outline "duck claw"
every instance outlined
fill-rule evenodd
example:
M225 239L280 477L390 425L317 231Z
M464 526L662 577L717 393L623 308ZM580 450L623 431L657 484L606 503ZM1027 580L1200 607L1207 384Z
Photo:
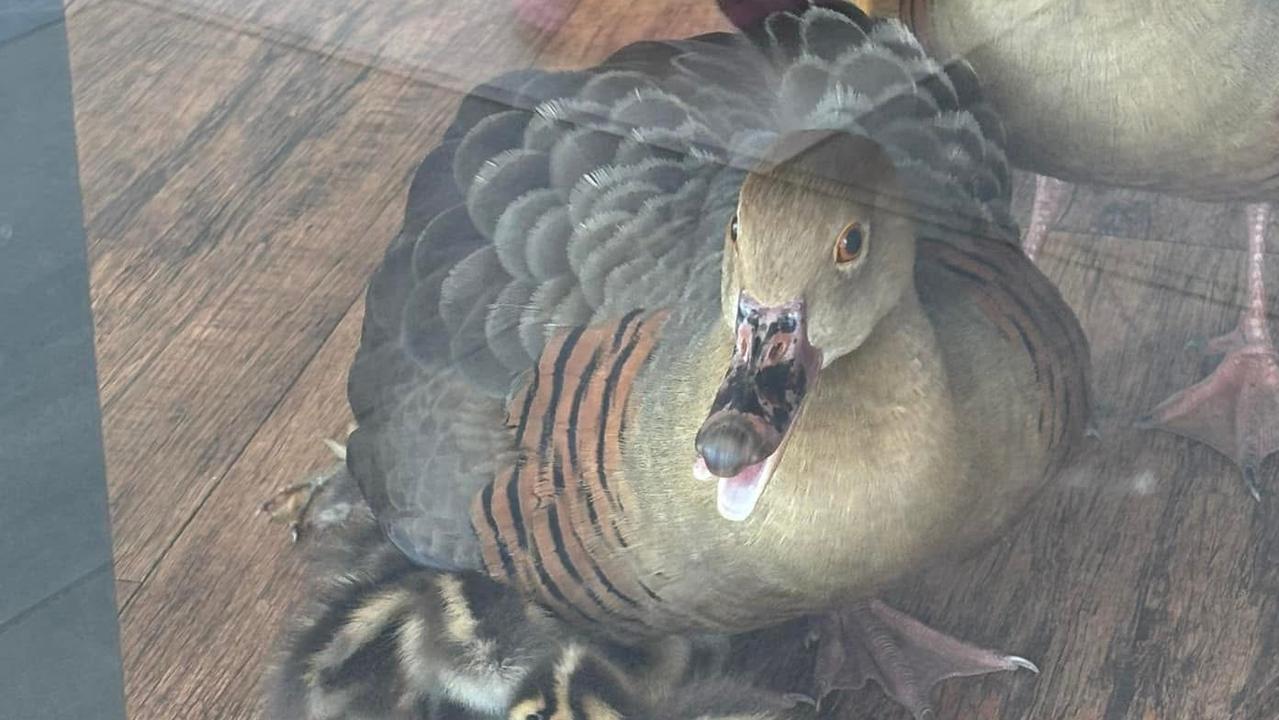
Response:
M269 521L287 523L292 544L299 542L306 531L344 520L349 509L341 503L328 502L326 507L317 507L317 500L333 478L345 469L346 449L345 445L326 438L323 442L338 461L335 465L302 481L282 488L259 505L255 514L267 514Z
M1037 665L1028 659L1018 656L1009 655L1005 657L1007 661L1018 668L1025 669L1037 675L1041 673Z

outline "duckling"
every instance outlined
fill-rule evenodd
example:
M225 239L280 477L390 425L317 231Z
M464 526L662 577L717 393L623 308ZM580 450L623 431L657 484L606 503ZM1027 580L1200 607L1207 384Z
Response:
M1006 122L1009 156L1015 164L1038 174L1031 219L1023 244L1029 256L1035 257L1073 182L1158 191L1202 201L1247 201L1246 300L1236 329L1205 344L1207 354L1224 356L1211 375L1157 404L1137 425L1171 432L1210 446L1239 466L1248 492L1259 501L1258 471L1262 460L1279 450L1279 359L1268 323L1264 280L1265 246L1274 201L1279 200L1279 38L1279 2L1251 0L1148 0L1144 2L1077 2L1073 0L854 0L874 14L901 17L939 58L964 55L980 74L988 97ZM718 0L731 19L748 12L805 6L806 0Z
M344 509L354 484L349 475L341 471L321 475L323 482L307 486L315 492L298 512L327 518L321 526L299 516L295 521L316 529L307 535L313 568L320 579L310 608L288 634L268 682L267 717L273 720L324 720L353 717L380 718L498 718L524 676L564 641L565 629L545 610L522 599L517 593L473 572L453 573L415 566L384 538L367 507L358 501Z
M347 574L317 602L317 610L296 629L274 674L267 717L283 720L319 720L350 717L393 718L412 716L434 717L449 713L494 718L521 679L558 640L554 622L541 608L523 603L517 595L476 574L444 573L410 567L402 556L392 551L373 568Z
M814 717L815 703L797 694L786 695L761 690L739 678L717 671L677 678L663 673L629 672L618 665L601 646L570 642L541 666L527 675L506 715L507 720L797 720Z
M829 615L830 685L862 684L851 659L877 653L925 660L936 672L886 678L886 685L917 714L925 713L932 679L1025 667L1016 656L975 649L886 612L852 612L887 584L987 543L1078 455L1089 410L1087 341L1056 289L1018 249L1000 126L966 63L937 64L899 22L870 20L857 10L815 7L765 16L746 32L632 45L596 67L566 72L525 71L497 78L464 98L455 123L423 163L410 189L405 225L369 285L363 334L347 387L356 421L346 462L386 536L416 564L450 572L481 572L549 609L564 622L626 643L669 635L738 633L813 614ZM865 637L904 642L860 649Z

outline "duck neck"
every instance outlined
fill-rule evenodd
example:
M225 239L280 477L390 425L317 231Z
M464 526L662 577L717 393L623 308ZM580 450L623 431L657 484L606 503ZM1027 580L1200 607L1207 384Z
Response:
M930 466L937 460L929 445L944 438L950 427L951 409L935 333L912 287L859 348L825 367L798 423L788 451L801 458L839 458L839 462L781 463L775 489L781 493L794 492L797 497L825 498L847 506L847 498L867 491L886 478L931 478ZM902 462L914 465L911 472L902 472ZM868 497L861 507L873 506Z

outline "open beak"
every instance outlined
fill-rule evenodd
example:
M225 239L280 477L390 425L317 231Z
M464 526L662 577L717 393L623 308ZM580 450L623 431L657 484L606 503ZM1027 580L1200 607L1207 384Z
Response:
M733 357L707 417L696 436L697 459L694 474L705 478L718 477L717 504L720 515L731 521L743 521L752 513L782 455L789 434L821 366L821 354L807 339L805 307L801 300L777 306L763 306L743 291L739 297Z

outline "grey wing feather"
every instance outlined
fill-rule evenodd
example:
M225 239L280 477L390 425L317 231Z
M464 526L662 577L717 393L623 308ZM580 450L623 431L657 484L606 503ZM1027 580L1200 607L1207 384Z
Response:
M803 129L840 129L869 135L890 150L937 232L978 232L1015 240L1006 204L1008 175L997 118L982 105L971 69L960 62L943 68L927 57L909 32L896 22L870 21L858 12L811 8L800 14L775 14L747 35L711 34L683 41L637 43L622 49L596 68L572 72L529 71L504 75L467 96L442 144L423 162L410 192L405 226L369 285L364 336L350 377L349 392L359 427L350 440L349 465L388 536L418 563L449 568L476 568L479 555L467 512L474 496L515 458L504 403L518 377L534 364L550 334L560 328L616 317L634 309L717 303L723 228L734 208L743 173L780 133Z

